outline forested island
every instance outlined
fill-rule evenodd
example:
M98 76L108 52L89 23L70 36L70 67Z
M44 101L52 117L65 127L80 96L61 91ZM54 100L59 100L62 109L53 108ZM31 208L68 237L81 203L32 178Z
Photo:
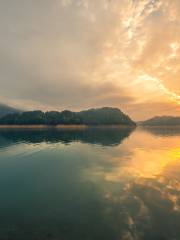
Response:
M19 112L13 113L8 114L0 118L0 125L56 125L93 125L115 125L136 126L135 122L127 115L117 108L105 107L103 108L95 109L91 109L78 112L74 112L67 110L61 112L55 111L43 112L38 110L38 111Z

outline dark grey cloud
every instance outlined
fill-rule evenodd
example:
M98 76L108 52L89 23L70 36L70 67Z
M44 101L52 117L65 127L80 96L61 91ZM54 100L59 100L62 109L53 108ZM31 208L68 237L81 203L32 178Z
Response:
M101 22L97 22L96 27L92 21L92 16L86 16L84 6L80 6L73 4L68 7L62 6L61 1L53 1L45 0L33 1L35 0L27 1L17 0L16 2L8 1L0 1L0 13L2 21L0 21L1 38L0 41L0 51L1 55L0 59L1 85L0 94L6 98L44 101L44 104L53 103L57 103L65 101L65 96L70 97L74 100L73 95L80 95L85 85L83 73L87 75L90 74L94 66L93 59L94 61L99 50L101 51L100 45L103 38L103 32L106 26ZM90 14L89 9L86 13Z

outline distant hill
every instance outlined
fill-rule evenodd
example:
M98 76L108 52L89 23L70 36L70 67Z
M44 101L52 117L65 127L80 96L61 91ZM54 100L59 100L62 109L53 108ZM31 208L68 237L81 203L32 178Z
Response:
M1 104L0 102L0 118L8 114L20 112L20 110L13 108L4 104Z
M180 117L170 116L157 116L145 121L139 122L139 125L148 126L180 126Z
M131 120L129 116L123 113L120 109L116 108L105 107L103 108L95 109L91 109L79 112L78 115L82 120L84 124L116 124L131 125L135 125L135 123Z
M5 116L3 116L0 120L0 124L15 125L28 125L43 124L48 125L69 124L74 124L97 125L122 125L135 126L136 124L131 120L129 116L125 115L123 112L116 108L105 107L103 108L95 109L91 109L79 112L74 112L66 110L61 112L53 111L50 112L34 111L18 113L9 114Z

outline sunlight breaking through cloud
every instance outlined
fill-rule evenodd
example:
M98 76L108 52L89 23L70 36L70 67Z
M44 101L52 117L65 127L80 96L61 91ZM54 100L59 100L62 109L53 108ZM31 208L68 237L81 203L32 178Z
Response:
M179 0L101 0L97 1L87 0L61 0L51 1L47 0L31 1L27 4L19 0L14 3L9 0L0 4L0 13L3 20L0 24L2 36L0 41L1 63L0 69L1 75L0 81L1 87L0 91L1 101L22 108L35 109L40 108L44 110L51 109L61 110L67 108L74 110L78 110L83 108L103 106L107 105L121 108L135 119L143 119L155 115L167 114L170 108L173 115L180 114L179 104L180 100L180 30L179 26L180 4ZM149 107L151 111L143 111Z

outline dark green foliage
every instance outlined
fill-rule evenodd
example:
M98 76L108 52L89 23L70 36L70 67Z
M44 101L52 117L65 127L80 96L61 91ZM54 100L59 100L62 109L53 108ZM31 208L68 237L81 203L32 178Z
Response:
M103 107L105 108L96 109L92 109L84 111L79 112L79 116L83 119L84 124L90 124L94 125L107 124L111 125L112 124L124 124L133 125L134 123L130 118L118 109L117 108Z
M83 123L83 119L79 116L79 113L72 112L67 110L66 110L62 112L61 112L60 116L61 120L61 123L64 124L81 124Z
M59 122L60 116L60 112L54 111L50 111L52 112L46 112L45 115L45 124L50 125L57 125Z
M8 106L4 104L1 104L0 102L0 118L8 114L15 113L16 113L20 112L21 111L14 108Z
M180 117L166 116L161 116L159 117L155 117L151 119L147 120L143 122L140 122L140 125L149 126L175 126L180 125Z
M19 113L9 114L5 116L0 119L0 124L34 125L39 124L55 125L62 124L75 124L98 125L110 125L115 124L115 125L119 124L126 125L135 125L135 123L126 115L116 108L109 108L105 107L107 108L94 109L78 112L73 112L66 110L61 112L53 111L50 112L34 111Z
M18 120L20 124L44 124L45 120L45 114L43 112L39 111L33 111L31 112L25 112L21 114L19 119Z
M18 123L21 115L20 113L12 113L10 114L9 114L5 116L0 119L0 124L17 124L17 121Z
M26 125L31 124L44 124L45 122L45 114L43 112L39 111L29 111L31 112L27 112L19 113L9 114L5 116L0 119L0 124L22 124Z

